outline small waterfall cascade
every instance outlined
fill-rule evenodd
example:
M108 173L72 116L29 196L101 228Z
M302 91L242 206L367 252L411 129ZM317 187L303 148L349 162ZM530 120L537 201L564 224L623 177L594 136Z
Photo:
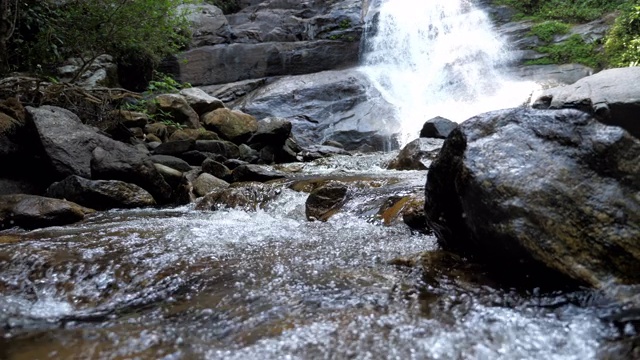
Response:
M456 122L461 122L477 114L492 110L518 106L526 102L536 87L535 83L510 80L504 73L504 69L513 59L505 43L494 30L487 14L468 0L381 0L370 4L361 69L368 77L372 84L395 109L395 115L402 126L399 132L399 140L402 145L416 138L425 121L437 116L441 116Z

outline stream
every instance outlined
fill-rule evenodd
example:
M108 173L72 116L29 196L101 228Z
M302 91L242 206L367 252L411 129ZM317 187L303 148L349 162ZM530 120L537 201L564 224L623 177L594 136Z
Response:
M619 340L619 330L601 318L613 306L593 291L550 292L497 286L467 262L417 261L423 266L401 266L399 259L437 259L440 251L434 236L413 232L399 219L387 221L378 215L385 201L394 196L418 196L423 191L425 172L381 170L394 153L342 156L307 164L278 185L282 190L276 198L257 211L233 209L198 211L189 206L167 209L113 210L96 214L75 225L28 231L13 229L0 233L0 358L7 359L377 359L580 359L613 358L626 347ZM325 222L307 221L304 206L308 193L292 190L292 185L320 179L349 183L351 196L340 212Z

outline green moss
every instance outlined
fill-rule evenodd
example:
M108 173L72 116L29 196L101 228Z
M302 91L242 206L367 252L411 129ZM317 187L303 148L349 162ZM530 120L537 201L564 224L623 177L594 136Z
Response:
M587 43L577 34L570 37L562 43L543 46L536 48L535 50L546 55L544 58L529 61L527 64L532 65L555 64L578 63L591 67L599 67L601 63L601 59L596 50L596 44L592 43Z
M525 17L539 21L550 20L559 20L567 22L583 23L597 19L607 12L615 10L619 6L628 2L624 0L497 0L495 4L506 5L515 9L519 12L518 16L521 18Z
M542 41L547 43L551 42L556 35L562 35L568 33L571 27L571 26L565 23L558 21L547 21L540 23L533 26L530 32L530 35L535 35Z

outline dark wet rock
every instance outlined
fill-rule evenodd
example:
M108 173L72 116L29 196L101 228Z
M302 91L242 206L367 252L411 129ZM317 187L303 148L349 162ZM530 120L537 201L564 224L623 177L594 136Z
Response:
M444 247L478 259L500 271L541 279L545 271L553 271L552 279L570 278L580 283L602 288L611 282L636 283L640 280L639 242L640 234L640 141L619 127L604 125L587 113L576 110L549 110L511 109L479 115L463 123L447 139L440 154L430 167L426 187L425 210L429 224Z
M26 194L39 195L43 193L45 188L50 184L45 184L41 183L38 179L35 179L30 176L27 178L4 178L0 177L0 195L21 194Z
M408 226L413 230L423 233L431 234L431 230L428 228L427 223L426 215L424 210L425 202L424 196L417 197L411 197L404 207L401 213L404 223Z
M240 159L249 163L253 163L257 162L260 157L260 153L249 146L245 144L240 144L239 146L239 150L240 152L239 157Z
M195 110L191 108L185 97L178 94L162 94L156 96L150 106L149 111L152 115L160 112L169 114L175 122L186 126L193 129L197 129L201 127L198 115Z
M200 116L217 109L225 107L224 103L220 100L208 94L201 89L193 87L195 88L187 88L180 90L179 94L183 96L191 108Z
M286 119L274 117L268 117L259 121L257 130L248 142L248 144L259 144L263 146L271 145L272 146L283 146L285 142L291 135L292 125L290 121Z
M54 198L65 199L87 207L99 210L105 210L115 208L135 208L152 206L156 204L154 198L147 191L136 185L114 180L91 180L72 175L59 182L52 184L47 190L47 196Z
M172 188L176 188L182 180L183 172L162 164L154 163L154 166L158 172L163 178Z
M92 151L97 147L113 147L115 143L121 144L114 140L98 133L95 129L83 124L77 116L68 110L52 106L43 106L38 108L26 107L27 111L33 122L39 136L39 140L50 163L59 179L72 175L76 175L86 178L92 178L91 165Z
M195 201L197 197L195 193L194 187L194 183L198 177L202 173L197 169L193 169L195 170L188 171L184 173L178 185L174 187L173 196L173 201L175 204L184 205L189 204Z
M307 147L304 147L300 153L304 161L311 161L322 158L329 157L337 155L352 155L349 152L341 148L331 146L321 145L312 145Z
M207 113L202 116L202 122L206 128L217 133L219 135L224 139L231 141L237 144L245 143L258 129L258 124L256 119L252 116L236 110L232 110L225 108L221 108Z
M442 117L435 117L425 122L419 136L422 138L430 138L445 139L449 135L452 130L456 128L458 124L452 121Z
M264 166L258 165L245 164L247 165L241 165L235 168L232 172L233 182L266 182L272 180L281 179L287 176L282 172L273 170Z
M231 174L231 170L228 167L221 163L212 159L207 159L202 162L201 168L203 172L208 173L218 178L228 180Z
M179 81L189 83L195 86L228 83L244 80L273 76L303 74L356 65L358 60L359 43L324 40L316 41L280 42L273 42L254 44L235 44L199 47L185 52L179 55L167 65Z
M69 201L38 196L21 194L7 195L0 196L0 228L7 228L15 226L30 229L71 224L83 220L86 215L95 211Z
M212 159L217 161L222 162L226 161L226 157L222 155L206 152L196 150L192 150L184 153L180 155L180 158L186 161L189 165L194 166L200 166L207 159Z
M229 187L229 183L208 173L203 173L197 177L193 183L193 191L196 196L201 197L213 191Z
M135 149L122 143L112 142L95 148L92 153L92 157L90 162L91 168L92 179L103 180L119 180L124 182L136 184L151 193L156 201L161 204L168 202L170 200L172 191L170 187L156 169L149 156L142 154Z
M640 67L625 67L605 70L591 76L584 78L569 86L558 87L547 90L540 95L533 105L535 108L546 109L577 108L592 113L605 124L619 126L625 129L635 136L640 138L640 120L638 116L640 112L640 89L637 85L640 80Z
M209 153L221 155L227 158L238 158L240 155L240 151L238 146L232 142L220 140L219 141L213 140L197 140L195 146L195 150L205 153Z
M154 155L150 157L152 162L161 164L183 172L189 171L193 168L185 161L179 158L173 156L165 155Z
M187 139L185 140L168 141L161 144L153 150L153 153L157 155L162 155L177 156L188 151L194 150L196 147L196 141L192 139Z
M432 138L425 138L421 137L407 144L392 161L388 164L387 168L395 170L427 170L429 166L438 154L443 144L444 140Z
M229 159L223 162L223 164L229 168L231 170L233 170L242 165L248 165L248 163L244 161L237 159Z
M356 70L327 71L306 75L283 77L253 92L234 105L243 111L258 118L276 117L286 119L292 123L292 133L301 146L307 146L321 143L326 140L333 140L342 143L347 151L368 147L374 150L388 150L393 142L393 132L399 125L393 113L393 109L371 85L365 75Z
M326 221L340 209L346 200L348 189L346 185L338 183L330 183L311 192L305 203L305 212L307 219L313 221L313 220Z
M275 186L258 182L244 182L231 184L228 188L214 191L206 195L196 203L196 210L216 210L226 208L241 208L248 211L254 211L260 208L264 208L268 203L274 199L281 193L281 189Z

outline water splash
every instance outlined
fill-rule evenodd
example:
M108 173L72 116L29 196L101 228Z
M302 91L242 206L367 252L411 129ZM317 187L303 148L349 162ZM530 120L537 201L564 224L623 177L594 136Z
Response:
M423 123L430 118L441 116L457 122L461 122L474 115L491 110L518 106L526 102L537 85L532 82L513 81L503 74L503 69L514 60L505 43L493 29L487 14L467 0L433 0L425 1L403 0L383 0L378 10L369 11L373 18L368 21L362 70L387 101L396 108L396 115L402 124L399 134L402 145L417 138Z

